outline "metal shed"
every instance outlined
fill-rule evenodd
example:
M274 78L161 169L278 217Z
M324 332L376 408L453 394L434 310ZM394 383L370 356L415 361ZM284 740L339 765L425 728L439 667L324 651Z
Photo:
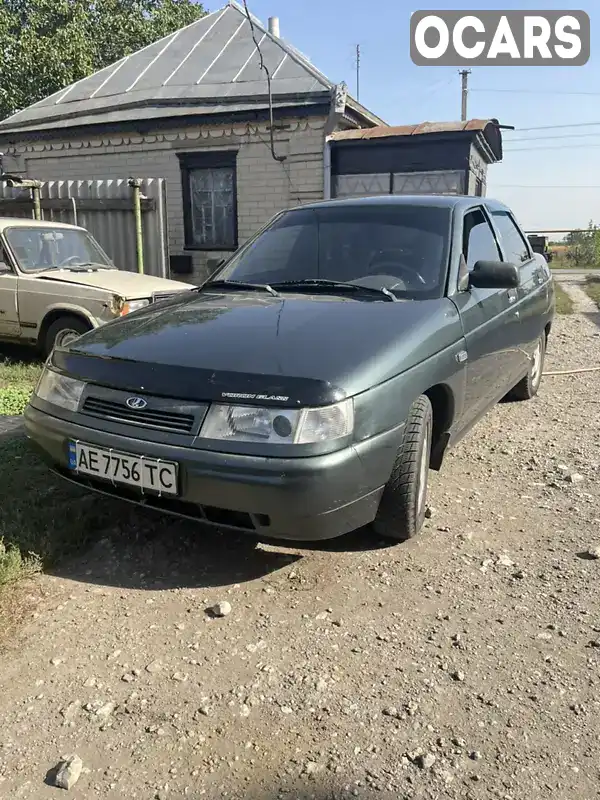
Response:
M335 132L329 138L331 165L331 197L343 197L388 194L459 194L486 195L487 167L502 160L502 127L496 119L475 120L460 122L425 123L403 126L378 126L368 129Z

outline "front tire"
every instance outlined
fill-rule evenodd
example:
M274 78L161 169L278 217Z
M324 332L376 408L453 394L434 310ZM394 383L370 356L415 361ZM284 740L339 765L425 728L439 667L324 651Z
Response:
M55 346L66 346L79 337L90 330L91 326L80 318L72 315L66 315L54 321L49 327L45 335L43 345L43 352L45 357L49 356Z
M508 398L512 400L521 401L529 400L536 396L539 390L542 378L545 359L546 347L546 335L544 332L537 343L531 361L530 367L527 374L509 393Z
M403 542L413 537L420 531L425 518L427 494L427 481L431 456L433 425L433 412L430 399L422 394L415 402L411 408L391 475L384 489L377 514L373 523L374 532L385 538Z

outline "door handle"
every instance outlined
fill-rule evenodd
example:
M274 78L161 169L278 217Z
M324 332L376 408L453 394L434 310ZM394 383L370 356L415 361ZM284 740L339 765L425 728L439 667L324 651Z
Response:
M514 303L517 299L517 294L516 290L509 290L508 293L508 299L509 303Z

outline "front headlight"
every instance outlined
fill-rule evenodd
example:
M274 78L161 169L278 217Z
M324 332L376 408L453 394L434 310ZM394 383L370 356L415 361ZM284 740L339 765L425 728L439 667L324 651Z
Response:
M77 411L82 394L85 387L85 383L76 379L62 375L46 367L43 372L34 391L34 395L47 402L63 408L70 411Z
M139 299L135 300L129 300L124 303L122 307L120 312L120 316L124 316L134 311L136 311L149 305L150 303L150 299Z
M199 436L206 439L216 439L240 442L257 442L273 444L305 444L330 441L345 437L353 431L354 423L354 412L352 398L330 406L297 410L217 404L212 405L202 426Z
M148 306L151 302L149 298L132 300L128 300L118 295L113 295L109 304L110 311L116 316L124 316L132 312Z

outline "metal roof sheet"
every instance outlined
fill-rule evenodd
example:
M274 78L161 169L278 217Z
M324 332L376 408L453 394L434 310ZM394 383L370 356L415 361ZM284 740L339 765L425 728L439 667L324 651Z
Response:
M0 134L19 131L38 131L75 125L101 123L132 108L137 108L136 119L173 116L174 107L186 109L185 113L218 113L217 107L225 105L231 110L237 105L254 107L267 105L267 81L252 34L252 28L243 8L231 0L226 6L201 18L195 22L46 98L0 122ZM272 94L275 104L285 96L293 96L297 102L308 96L329 97L335 85L305 57L283 40L270 34L260 21L252 17L254 29L264 61L272 76ZM374 122L381 121L358 106Z
M335 132L329 137L331 141L369 140L385 138L416 136L430 134L465 132L480 132L487 142L497 160L502 159L502 140L499 121L495 119L474 119L466 121L440 122L423 122L418 124L398 126L381 125L370 128Z

